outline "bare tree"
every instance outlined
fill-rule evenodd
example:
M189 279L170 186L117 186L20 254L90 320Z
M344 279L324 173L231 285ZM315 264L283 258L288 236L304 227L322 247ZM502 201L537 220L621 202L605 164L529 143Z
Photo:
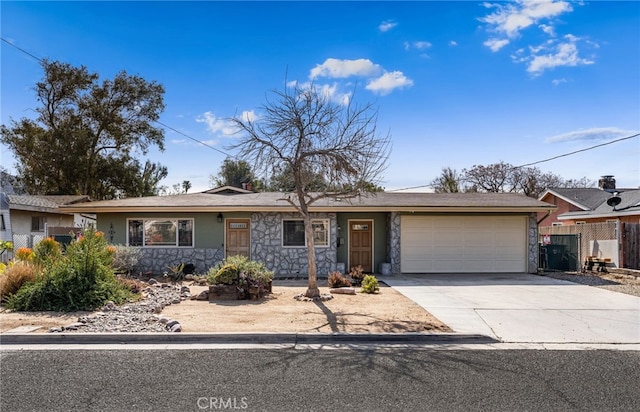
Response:
M354 198L381 182L381 173L385 170L391 146L389 133L380 137L377 131L377 110L370 104L359 106L350 101L345 105L338 104L313 86L306 88L295 85L281 91L273 90L275 98L267 101L262 107L262 116L254 119L235 117L231 120L238 128L240 139L233 149L239 150L240 156L254 166L254 170L268 173L274 165L282 165L292 171L293 189L290 195L283 198L293 206L303 218L308 259L308 288L305 294L308 298L320 296L317 281L315 248L309 208L315 202L324 198ZM317 175L323 176L326 184L324 190L316 191Z
M475 165L470 169L463 169L462 173L467 184L471 186L471 191L500 193L501 192L512 192L515 188L512 181L513 173L512 175L513 165L501 162L487 166L479 165Z

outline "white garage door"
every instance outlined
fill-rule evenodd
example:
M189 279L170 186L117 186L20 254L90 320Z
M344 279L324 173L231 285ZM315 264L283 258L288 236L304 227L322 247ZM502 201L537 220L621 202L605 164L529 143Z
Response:
M527 268L527 218L523 216L416 216L401 216L401 272L406 273L440 273L505 272L524 273Z

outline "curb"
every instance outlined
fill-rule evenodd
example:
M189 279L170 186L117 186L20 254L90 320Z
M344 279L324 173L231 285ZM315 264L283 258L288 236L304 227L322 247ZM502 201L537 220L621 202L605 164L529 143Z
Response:
M91 344L220 344L305 344L322 343L326 344L349 343L409 344L430 343L448 343L481 344L498 343L501 342L485 335L467 334L423 334L417 333L387 334L353 334L345 333L323 334L273 333L28 333L24 334L2 333L0 337L0 345Z

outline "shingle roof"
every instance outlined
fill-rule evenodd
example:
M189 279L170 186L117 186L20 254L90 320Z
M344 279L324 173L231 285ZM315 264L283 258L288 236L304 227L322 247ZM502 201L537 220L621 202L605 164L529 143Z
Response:
M591 218L598 217L614 217L622 215L633 215L640 214L640 189L617 189L618 193L617 196L620 197L621 203L616 206L616 210L611 206L607 204L607 200L614 194L598 189L555 189L549 190L568 198L567 193L573 193L579 196L587 210L570 212L559 215L559 219Z
M383 192L351 199L336 200L326 198L313 203L311 211L365 211L424 210L428 209L451 210L471 209L482 211L489 209L496 210L517 209L521 211L545 211L556 207L523 195L504 193L455 193L447 194L425 193L397 193ZM231 195L213 194L205 192L170 196L145 197L93 202L64 208L79 212L96 213L94 212L155 211L224 211L236 210L251 211L290 210L294 208L285 200L290 194L275 192L265 192Z
M25 210L30 210L47 212L60 213L59 206L75 204L88 201L90 199L85 195L7 195L10 209Z
M586 209L593 210L607 200L611 195L610 193L598 188L555 188L548 191L556 194L577 205Z

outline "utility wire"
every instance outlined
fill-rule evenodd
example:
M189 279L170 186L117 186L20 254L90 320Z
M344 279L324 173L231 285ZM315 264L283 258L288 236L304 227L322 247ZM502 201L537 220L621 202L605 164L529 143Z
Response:
M617 139L604 143L571 152L565 154L559 155L553 157L538 161L514 167L515 168L520 168L529 166L549 161L568 156L597 148L633 138L640 136L640 133L637 134Z
M2 37L0 37L0 39L9 45L17 49L27 55L40 62L44 61L40 58L36 56L21 48L13 43Z
M640 136L640 133L632 135L617 139L604 143L571 152L559 155L549 158L538 161L525 164L518 166L512 167L515 169L530 166L568 156L582 152L591 150L600 147L608 145L622 141L631 139ZM423 185L419 186L416 186L404 188L389 190L390 192L406 190L416 189L420 188L431 187L430 185Z
M202 141L192 137L183 132L180 131L175 128L165 124L159 120L155 120L155 122L163 127L181 135L193 141L227 156L228 157L237 158L237 156L232 155L210 145ZM13 43L2 37L0 37L0 40L13 47L25 54L31 57L39 62L43 62L43 59L40 58L21 48Z

